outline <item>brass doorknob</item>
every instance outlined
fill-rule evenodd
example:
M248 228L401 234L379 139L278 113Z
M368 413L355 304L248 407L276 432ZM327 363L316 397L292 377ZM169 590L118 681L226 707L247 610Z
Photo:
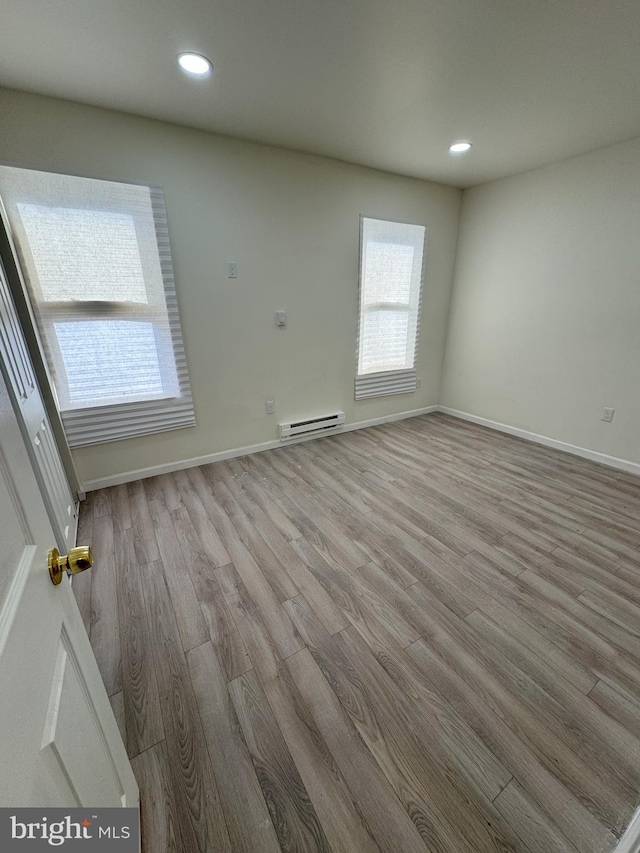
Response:
M68 555L60 555L57 548L50 549L48 553L48 566L51 579L54 585L58 585L61 581L65 571L69 574L75 574L89 569L93 564L92 550L90 546L81 546L70 549Z

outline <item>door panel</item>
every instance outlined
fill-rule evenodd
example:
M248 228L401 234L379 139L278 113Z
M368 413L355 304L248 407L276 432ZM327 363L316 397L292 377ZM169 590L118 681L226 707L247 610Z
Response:
M43 750L50 749L70 785L77 805L92 806L99 801L102 805L115 807L126 805L125 791L104 738L99 717L73 648L73 644L63 626L60 638L50 693L42 746ZM70 726L67 722L82 718L87 723L80 728ZM90 773L88 775L86 758L91 755Z
M9 380L22 406L36 389L36 382L21 331L3 271L1 274L4 282L0 286L0 335L5 356L5 364L9 374Z
M35 462L43 477L44 485L54 516L61 529L65 548L73 547L75 541L77 508L68 485L61 459L46 415L41 419L36 433L33 440Z
M138 791L122 740L66 575L59 586L52 585L47 568L47 551L56 541L4 379L8 371L0 360L0 574L0 768L0 806L90 806L137 805Z
M62 461L54 439L41 395L39 390L1 260L0 263L0 356L4 364L4 373L14 405L18 412L23 434L50 518L58 547L62 550L72 547L75 542L77 507L70 489Z

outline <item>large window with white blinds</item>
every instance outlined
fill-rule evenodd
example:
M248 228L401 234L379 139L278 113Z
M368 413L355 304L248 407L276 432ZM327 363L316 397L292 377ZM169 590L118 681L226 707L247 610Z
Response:
M419 329L426 230L425 226L361 217L359 315L355 399L411 392L416 389L415 359Z
M159 187L63 175L0 165L0 195L21 267L70 446L88 445L192 425L195 421L177 307L163 193Z

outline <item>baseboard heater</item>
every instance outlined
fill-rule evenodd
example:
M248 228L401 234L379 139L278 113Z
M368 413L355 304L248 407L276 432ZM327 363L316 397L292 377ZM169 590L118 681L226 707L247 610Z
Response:
M336 412L331 414L289 422L279 424L280 441L286 441L303 435L320 434L329 432L341 426L345 423L345 412Z

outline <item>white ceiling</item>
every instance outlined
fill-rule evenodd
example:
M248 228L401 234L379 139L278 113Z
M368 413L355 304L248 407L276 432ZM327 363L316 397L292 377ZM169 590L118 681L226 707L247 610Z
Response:
M469 186L640 135L640 0L2 0L0 15L0 85L108 107L253 140L308 151L416 177ZM214 76L202 82L186 78L176 66L175 56L186 49L206 54L214 63ZM454 158L446 152L450 141L463 138L475 143L470 155Z

